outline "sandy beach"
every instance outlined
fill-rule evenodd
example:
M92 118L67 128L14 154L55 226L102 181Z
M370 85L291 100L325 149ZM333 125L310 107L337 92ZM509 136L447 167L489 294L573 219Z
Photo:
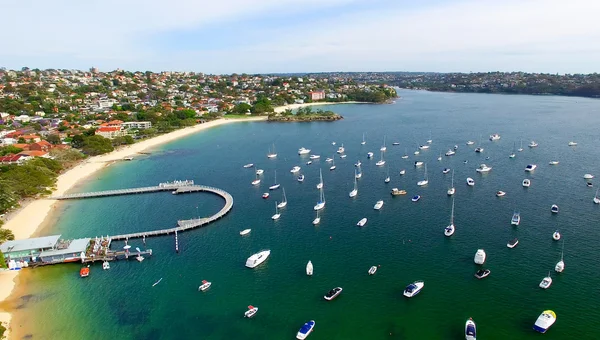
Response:
M288 109L294 110L299 108L311 106L333 105L342 104L373 104L371 103L360 102L352 101L348 101L344 102L318 102L310 103L296 104L292 104L281 106L274 108L274 111L277 113L283 112Z
M133 144L116 150L108 154L91 157L83 162L60 175L57 180L56 189L52 194L57 195L64 194L84 179L116 161L122 160L126 157L134 157L139 153L155 147L210 128L234 122L263 121L268 117L250 117L242 119L221 119L178 130ZM57 201L48 199L38 199L30 202L11 215L3 227L12 231L17 240L31 237L45 222ZM11 294L15 286L15 282L19 271L7 271L0 272L0 302L5 301ZM10 312L0 312L0 322L8 328L10 321Z

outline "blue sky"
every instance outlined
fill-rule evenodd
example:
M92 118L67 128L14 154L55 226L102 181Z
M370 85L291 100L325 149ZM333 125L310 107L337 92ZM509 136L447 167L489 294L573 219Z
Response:
M599 71L600 49L600 26L596 15L600 12L600 0L413 0L170 0L55 0L51 1L27 0L3 0L3 13L15 13L3 17L3 28L0 32L0 65L9 68L33 67L42 68L70 68L85 69L94 66L106 71L118 68L130 70L167 70L221 73L322 72L331 71L438 71L442 72L517 71L560 73L589 73Z

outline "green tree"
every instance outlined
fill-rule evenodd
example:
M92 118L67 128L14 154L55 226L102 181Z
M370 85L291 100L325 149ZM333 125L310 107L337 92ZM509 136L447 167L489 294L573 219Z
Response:
M232 112L234 113L241 114L245 114L252 109L252 106L246 103L239 103L233 108Z
M0 150L0 156L4 156L8 154L17 154L22 151L23 151L22 149L11 145L7 145L9 146L1 147Z
M54 145L57 145L61 143L61 139L59 135L54 133L46 136L46 141Z
M83 144L82 149L81 147L83 153L92 156L102 154L113 151L114 149L110 139L105 138L99 135L90 136L85 138Z
M71 144L74 148L82 148L84 145L85 138L84 135L79 134L72 137Z

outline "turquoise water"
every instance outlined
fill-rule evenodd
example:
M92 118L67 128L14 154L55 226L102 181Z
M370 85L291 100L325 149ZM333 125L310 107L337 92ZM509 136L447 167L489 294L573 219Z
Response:
M554 309L558 320L544 337L548 339L595 339L600 337L597 249L599 207L591 203L596 189L586 187L583 173L598 174L600 101L577 98L434 93L400 90L401 99L391 105L338 105L330 107L346 119L333 123L281 123L247 122L222 126L173 142L146 156L111 166L77 189L83 191L155 185L165 180L186 179L228 190L236 200L230 215L207 227L180 234L180 254L175 253L173 236L147 239L155 255L143 262L112 262L110 271L102 271L100 264L94 265L89 279L78 278L79 265L54 266L32 270L26 299L15 319L36 339L293 339L301 324L313 318L317 325L310 339L464 339L464 322L470 316L476 321L480 339L531 339L538 336L531 327L542 310ZM72 238L141 231L174 226L177 220L218 212L224 201L209 194L174 195L158 193L66 202L56 224L49 232ZM455 236L446 239L442 233L450 218L451 200L446 194L451 177L440 172L445 166L455 170ZM290 202L277 222L270 220L282 191L275 191L267 201L260 197L274 181L274 170ZM323 169L327 204L318 227L313 226L319 168ZM491 276L481 281L474 278L473 256L478 248L486 249ZM243 267L247 257L263 249L272 249L271 257L254 271ZM559 275L552 271L560 256L561 244L550 237L559 228L565 241L565 271ZM393 181L385 185L386 167L375 167L384 134L387 138L386 160ZM425 280L423 292L410 300L402 297L402 289L414 280ZM360 159L364 165L357 198L347 197L353 185L354 163ZM331 172L324 158L331 157L343 142L348 158L336 158L337 169ZM265 170L261 186L253 188L254 171L241 166L250 162ZM420 189L415 183L424 177L424 168L413 168L415 159L428 163L429 185ZM296 155L302 145L323 157L309 166L304 164L309 158ZM325 302L321 296L337 285L345 289L335 301ZM550 270L555 281L549 290L541 290L537 285ZM514 145L523 139L525 150L514 159L507 158ZM301 184L288 170L299 164L307 179ZM486 150L480 155L464 144L468 140L480 141ZM243 319L243 314L249 304L260 307L255 319ZM457 155L436 161L439 154L458 143ZM516 229L509 224L514 209L521 211L522 223ZM428 140L431 132L431 149L414 156L417 145ZM210 290L202 294L196 290L203 278L214 283ZM481 175L474 170L482 162L494 168L489 174ZM268 160L265 155L273 142L277 148L278 159ZM392 197L389 193L393 186L409 191L407 196ZM308 259L314 263L314 277L304 275ZM515 249L507 249L506 242L517 236L521 242ZM531 175L523 170L529 162L539 166ZM380 212L371 208L379 198L386 202ZM520 186L524 177L533 179L529 190ZM381 265L375 276L366 274L371 265ZM487 136L498 132L503 139L491 143ZM355 222L367 216L368 224L360 229ZM559 204L560 213L552 216L549 206ZM238 231L252 227L251 235L240 237ZM540 146L532 150L526 146L534 138ZM477 185L468 188L465 178L473 177ZM422 200L413 204L410 196L420 193ZM494 197L497 190L507 191L505 198ZM575 149L566 145L571 139L580 143ZM374 160L365 158L368 151L375 152ZM364 131L368 144L359 145ZM129 243L144 248L141 239ZM547 165L554 158L561 162L556 166ZM407 148L410 159L400 159ZM152 284L160 278L164 280L154 288Z

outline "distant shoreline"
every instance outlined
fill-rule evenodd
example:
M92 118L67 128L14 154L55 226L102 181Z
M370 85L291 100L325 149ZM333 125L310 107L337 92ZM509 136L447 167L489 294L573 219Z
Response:
M378 104L376 103L364 102L350 101L347 101L343 102L316 102L312 103L292 104L285 105L283 106L275 107L274 110L275 113L279 113L283 112L288 109L294 110L297 109L305 107L316 106L330 105L349 104Z

